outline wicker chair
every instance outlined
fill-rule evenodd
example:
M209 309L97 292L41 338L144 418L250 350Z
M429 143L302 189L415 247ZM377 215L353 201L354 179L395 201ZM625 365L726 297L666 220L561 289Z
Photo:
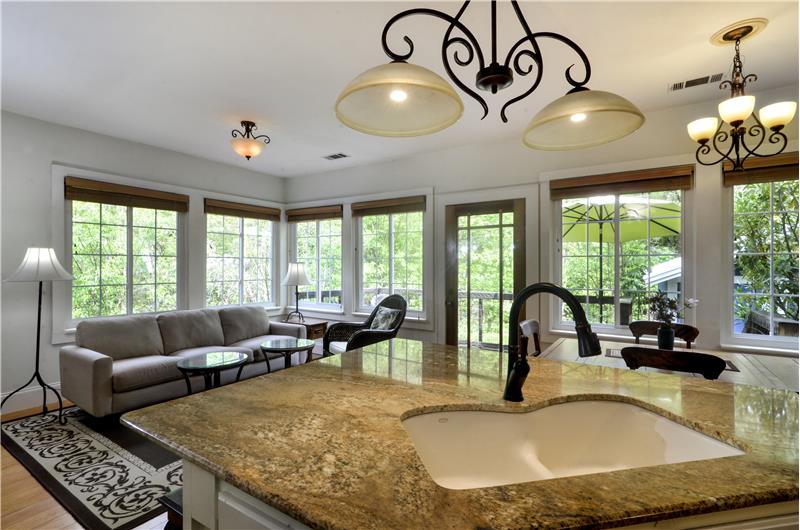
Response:
M333 324L328 327L323 339L323 355L330 355L359 348L376 343L394 338L397 334L405 318L407 306L405 299L401 295L393 294L383 299L374 309L365 322L349 323L342 322ZM370 329L377 314L381 308L399 310L400 314L390 329ZM346 343L345 348L336 347L331 351L331 343Z
M635 321L628 324L632 334L635 338L635 343L639 344L641 335L657 335L661 323L656 321ZM682 324L673 324L676 338L686 341L686 348L691 350L691 345L699 335L699 329L690 325Z

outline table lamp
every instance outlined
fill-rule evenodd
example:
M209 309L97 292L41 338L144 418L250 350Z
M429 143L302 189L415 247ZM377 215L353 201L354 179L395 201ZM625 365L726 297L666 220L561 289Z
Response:
M287 321L291 319L293 315L297 315L300 322L304 322L304 318L302 314L299 310L299 285L308 285L311 283L306 273L304 263L289 263L289 268L282 282L283 285L290 286L295 286L295 295L296 309L288 314L286 318Z
M0 409L10 397L26 387L36 380L43 390L43 398L42 415L44 416L48 411L46 404L46 393L47 389L51 390L57 397L59 404L59 423L66 424L66 419L62 417L63 407L62 398L57 390L45 382L39 373L40 344L43 281L73 280L73 276L62 267L57 258L53 248L31 248L27 250L22 262L14 273L7 278L5 282L38 282L38 311L37 316L35 370L28 382L7 395L0 403Z

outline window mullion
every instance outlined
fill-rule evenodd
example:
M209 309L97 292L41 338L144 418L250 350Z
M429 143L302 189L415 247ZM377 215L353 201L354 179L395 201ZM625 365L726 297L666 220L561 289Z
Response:
M388 217L389 239L389 287L389 293L392 294L394 293L394 225L393 223L394 217L391 213Z
M620 268L621 260L620 256L621 252L621 243L620 232L621 226L620 217L620 209L619 194L615 198L615 208L611 226L614 228L614 247L615 251L614 262L614 283L613 287L614 307L614 325L621 325L620 292L620 281L621 273Z
M770 259L769 278L769 295L770 305L769 328L768 335L773 335L774 331L774 322L776 309L774 285L775 281L774 272L774 209L774 182L769 184L770 188L769 201L769 224L770 230L769 241L770 245L769 254Z
M321 246L320 225L320 221L316 220L316 225L316 294L316 303L318 304L322 302L322 292L321 269L322 271L321 262Z
M239 278L238 287L239 299L238 303L242 305L244 298L244 218L240 216L239 221Z
M126 262L126 314L133 314L133 233L132 222L133 218L132 211L132 207L128 206L126 209L126 231L127 235L126 250L127 257Z

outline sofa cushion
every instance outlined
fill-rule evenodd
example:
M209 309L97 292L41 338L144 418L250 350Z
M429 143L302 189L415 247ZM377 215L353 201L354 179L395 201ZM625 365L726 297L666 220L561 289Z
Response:
M223 308L218 311L224 335L224 345L230 345L241 340L268 334L270 326L268 314L263 306L253 305L248 306L238 306Z
M215 346L205 346L203 347L194 347L176 351L169 354L169 357L173 357L177 359L215 352L224 352L231 351L243 353L248 356L248 362L253 362L253 353L250 349L241 347Z
M176 366L179 358L161 355L150 355L148 356L135 357L114 361L112 371L112 386L114 393L123 392L155 385L183 377Z
M75 336L75 342L77 346L96 351L118 360L143 356L159 355L164 353L164 347L160 330L155 316L149 315L132 315L115 317L95 318L82 321L78 323Z
M173 352L190 348L206 346L222 346L224 342L224 335L217 310L208 309L191 310L167 312L158 315L157 320L163 342L163 351L168 354Z
M233 346L242 348L246 348L253 354L255 361L263 361L264 359L260 346L261 343L268 340L295 339L296 337L281 335L262 335L242 340L230 345ZM269 358L282 357L284 356L278 353L271 353Z
M333 342L329 343L329 353L343 353L347 351L347 342L336 341L338 342Z

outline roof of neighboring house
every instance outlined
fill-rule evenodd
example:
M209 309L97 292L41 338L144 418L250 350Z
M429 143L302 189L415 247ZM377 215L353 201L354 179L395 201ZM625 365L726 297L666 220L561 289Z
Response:
M645 276L644 280L648 283L648 287L667 281L680 278L682 273L682 261L681 257L677 257L652 267L649 271L649 275Z

